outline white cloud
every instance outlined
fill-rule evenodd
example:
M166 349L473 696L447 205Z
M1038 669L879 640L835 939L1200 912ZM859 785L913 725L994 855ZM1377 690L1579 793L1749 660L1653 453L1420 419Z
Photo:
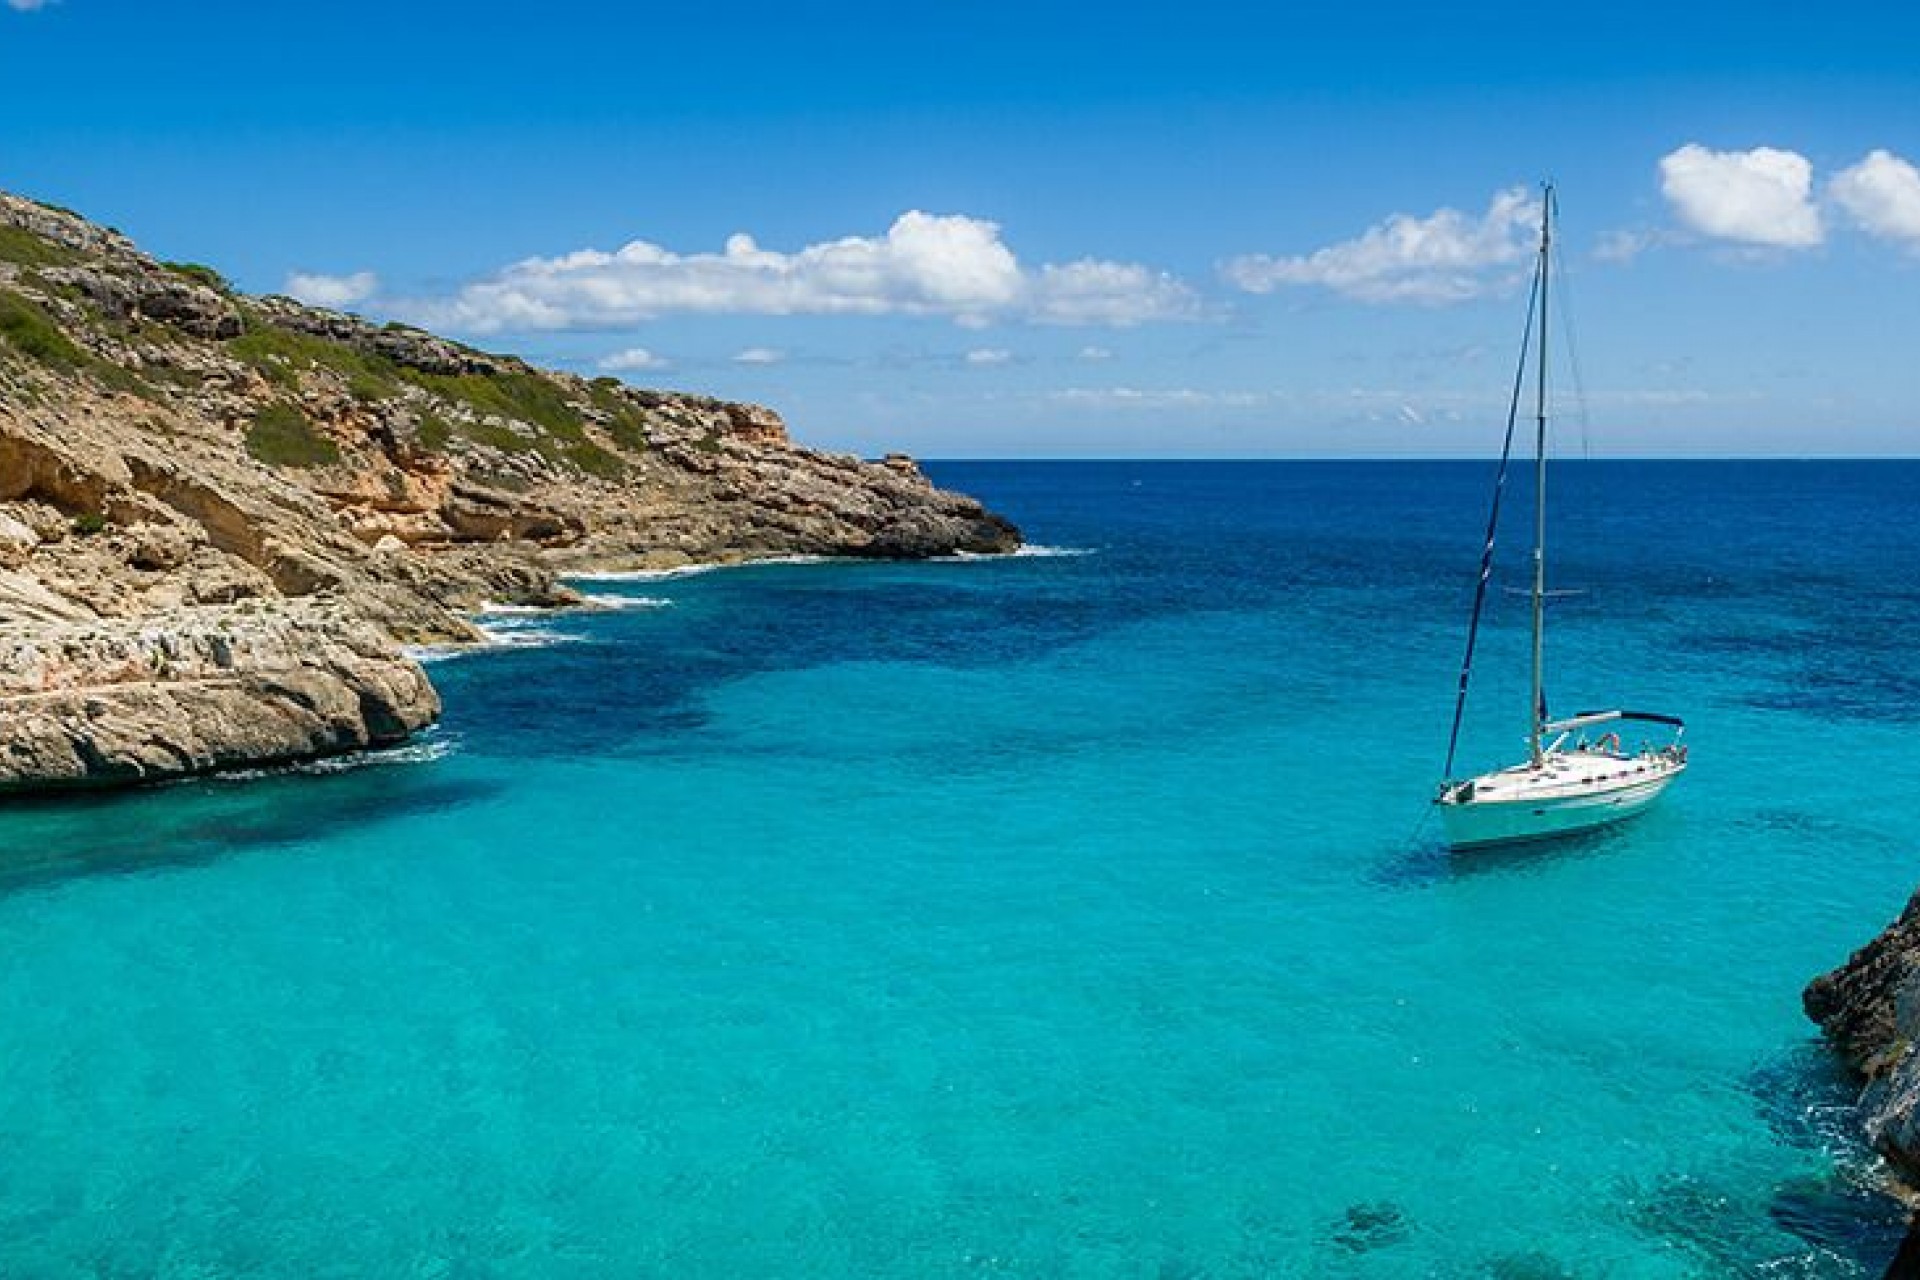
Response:
M664 369L670 367L670 362L645 348L634 347L610 354L599 361L599 368L611 372L632 372Z
M418 300L402 308L422 323L468 332L617 328L669 313L781 315L931 315L976 328L1001 318L1076 325L1130 325L1155 320L1192 318L1199 310L1194 292L1174 278L1135 264L1086 260L1028 270L1001 238L999 225L967 215L902 214L882 237L845 237L784 253L761 248L748 234L732 235L721 253L679 254L639 239L612 253L589 249L551 258L532 258L510 265L490 279L469 284L450 298Z
M1028 307L1032 318L1043 323L1073 326L1127 327L1154 320L1192 318L1197 312L1197 299L1190 288L1172 276L1140 265L1084 259L1063 265L1046 265L1029 283Z
M1662 243L1661 235L1653 231L1641 229L1615 230L1604 235L1593 251L1595 258L1601 261L1615 263L1631 262L1649 249Z
M6 0L7 6L17 11L31 12L45 7L57 0Z
M372 296L378 288L378 279L374 272L361 271L343 276L297 272L292 273L287 277L282 290L285 294L312 305L338 309L351 306Z
M1090 345L1082 348L1078 354L1078 358L1084 361L1095 362L1112 359L1114 354L1110 349L1095 345Z
M1146 389L1128 386L1101 388L1067 388L1050 394L1049 401L1060 405L1103 410L1132 409L1143 410L1249 408L1271 403L1274 398L1270 393L1208 390L1190 388Z
M1013 357L1011 350L997 348L981 348L968 351L964 357L965 363L971 366L981 367L1003 365L1009 363Z
M786 353L778 349L763 347L753 347L742 350L732 357L733 362L738 364L766 366L781 363L786 359Z
M1812 165L1802 154L1763 146L1746 151L1715 152L1696 144L1687 144L1661 159L1662 191L1684 224L1703 235L1763 247L1802 248L1818 245L1824 240L1819 211L1812 200Z
M1515 277L1514 268L1529 258L1540 213L1538 200L1520 187L1495 194L1485 214L1479 218L1445 207L1424 218L1402 213L1391 216L1354 239L1331 245L1305 256L1277 257L1261 254L1238 257L1224 264L1221 271L1229 282L1248 292L1268 293L1284 286L1321 286L1362 302L1439 304L1463 300L1506 289Z
M1876 149L1856 164L1835 175L1828 187L1830 197L1870 233L1883 238L1904 242L1911 248L1920 249L1920 171L1911 163L1883 149Z

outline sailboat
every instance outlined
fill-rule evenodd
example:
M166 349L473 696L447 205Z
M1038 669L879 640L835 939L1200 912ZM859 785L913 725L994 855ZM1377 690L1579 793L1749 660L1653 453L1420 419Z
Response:
M1538 257L1482 557L1442 782L1435 797L1450 846L1462 850L1574 835L1628 819L1646 810L1687 767L1687 748L1679 741L1685 726L1678 717L1642 711L1612 710L1588 711L1557 720L1549 718L1544 688L1547 504L1547 324L1553 222L1558 210L1553 186L1544 186ZM1491 573L1501 504L1528 367L1528 345L1535 336L1535 508L1531 595L1531 693L1527 715L1527 759L1518 764L1463 779L1454 778L1454 765L1480 621ZM1621 735L1649 725L1671 731L1663 742L1626 742Z

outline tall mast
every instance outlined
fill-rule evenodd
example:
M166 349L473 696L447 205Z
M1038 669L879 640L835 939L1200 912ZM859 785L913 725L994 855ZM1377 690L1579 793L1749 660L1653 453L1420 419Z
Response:
M1539 323L1536 392L1536 496L1534 562L1532 594L1532 675L1529 714L1529 753L1531 763L1537 767L1542 763L1544 684L1543 649L1544 625L1547 452L1547 398L1548 298L1551 221L1555 201L1553 185L1544 185L1539 268Z

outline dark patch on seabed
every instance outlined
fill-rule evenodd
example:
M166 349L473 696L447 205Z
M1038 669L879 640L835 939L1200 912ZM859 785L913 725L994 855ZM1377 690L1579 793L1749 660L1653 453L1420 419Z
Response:
M1603 856L1624 846L1625 833L1621 827L1613 826L1546 839L1455 851L1436 829L1437 817L1422 826L1417 836L1374 863L1366 878L1368 882L1389 889L1426 888L1444 883L1495 875L1536 875L1577 861Z
M481 802L500 789L500 784L448 777L430 762L379 764L324 773L292 769L281 775L240 780L205 779L127 791L20 798L8 802L0 815L0 896L76 878L139 873L203 865L247 851L306 842L321 842L347 831L418 814L458 808Z
M1498 1254L1487 1259L1483 1274L1490 1280L1576 1280L1576 1274L1549 1255L1535 1251Z
M1329 1226L1328 1237L1333 1244L1351 1253L1364 1253L1398 1244L1409 1238L1412 1230L1411 1221L1399 1206L1389 1201L1355 1203L1349 1206Z
M1879 848L1906 847L1888 833L1828 814L1788 807L1756 808L1734 820L1734 826L1738 831L1788 836L1809 841L1818 841L1821 849L1863 850L1870 847Z
M451 725L461 733L467 749L481 754L585 759L659 748L683 755L701 744L689 736L710 722L702 699L727 682L764 673L868 662L914 663L964 670L990 669L1048 655L1126 623L1180 610L1179 601L1089 591L1074 577L1077 558L1056 558L1023 563L955 566L823 565L744 568L675 585L675 609L579 618L574 624L588 642L484 655L437 669Z

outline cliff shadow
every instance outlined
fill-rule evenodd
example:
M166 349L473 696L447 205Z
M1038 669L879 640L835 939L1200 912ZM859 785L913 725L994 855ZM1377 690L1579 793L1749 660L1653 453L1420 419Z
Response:
M376 753L238 775L205 777L125 790L22 796L0 802L0 896L83 877L135 874L205 865L245 852L312 842L405 817L459 808L484 801L501 789L500 783L455 776L424 759Z

